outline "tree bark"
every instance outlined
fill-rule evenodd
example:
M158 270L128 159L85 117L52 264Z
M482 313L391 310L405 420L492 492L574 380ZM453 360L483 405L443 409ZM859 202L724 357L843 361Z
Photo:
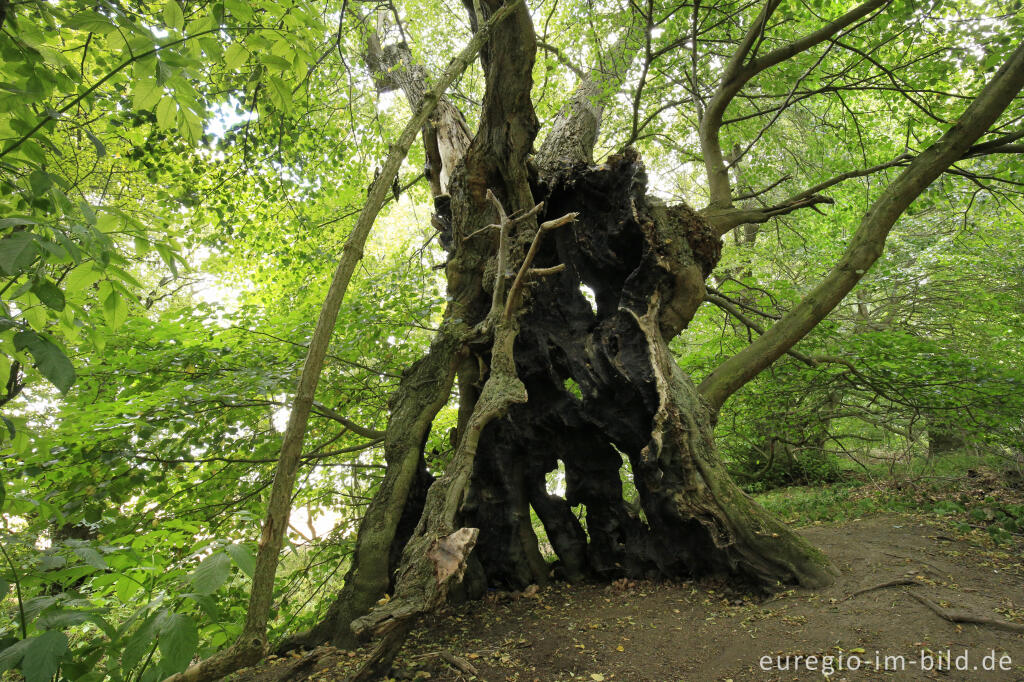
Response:
M362 617L355 616L385 590L393 568L386 559L395 546L397 515L408 508L403 486L395 485L370 509L386 508L384 534L369 532L348 581L360 596L336 616L334 633L348 628L386 635L364 674L383 673L415 618L444 600L451 580L478 564L490 585L517 589L555 573L570 577L696 577L714 572L770 589L784 583L815 587L830 583L835 571L826 558L757 505L730 480L715 453L712 428L723 399L788 349L832 309L878 255L889 228L914 197L982 134L1021 87L1024 69L1020 48L950 133L914 161L869 212L842 262L811 296L697 389L675 363L667 344L686 327L705 298L705 280L720 257L721 216L731 211L731 191L711 162L712 209L707 220L686 206L667 206L646 196L646 174L637 153L628 150L599 167L587 166L597 120L588 97L566 106L559 139L546 140L538 164L528 162L538 125L530 99L535 38L527 9L519 5L482 51L486 83L480 128L450 176L447 224L449 313L445 332L451 341L443 393L448 393L453 366L461 390L455 454L442 477L430 487L418 528L404 548L392 600ZM824 40L883 5L885 0L870 0L825 27L765 56L746 59L760 29L755 26L727 70L720 97L709 106L712 123L743 84L761 71ZM387 476L411 476L418 463L426 431L416 431ZM535 510L560 560L555 567L541 561L530 521ZM578 213L581 219L542 244L536 240L538 222ZM545 477L563 462L567 489L564 499L545 490ZM627 462L639 495L639 511L623 500L622 476ZM462 537L450 570L442 576L437 547ZM432 420L434 407L416 412L417 398L402 387L420 421ZM710 133L712 158L718 130L702 122L702 144ZM527 263L505 294L513 263ZM815 194L778 210L823 202ZM478 4L485 18L498 9L494 0ZM570 512L577 504L585 506L585 527ZM524 275L531 267L547 275L524 284ZM523 306L522 316L497 314Z
M427 174L432 186L432 192L435 196L446 194L452 172L465 153L471 141L471 133L462 114L447 96L442 96L422 130L427 160ZM402 43L381 47L377 36L374 32L368 39L367 62L381 90L401 89L412 111L419 111L429 90L430 78L426 68L414 61L407 45Z
M556 117L534 160L541 175L551 178L562 172L593 163L593 151L599 135L604 109L607 101L621 86L642 44L647 25L635 19L625 30L623 34L608 50L604 57L581 78L568 101L562 107Z
M816 587L832 581L829 561L760 508L731 482L714 453L712 433L713 414L671 357L667 343L687 325L704 297L704 279L718 259L720 243L703 219L685 206L667 207L646 197L645 169L633 152L536 189L546 201L546 216L579 211L580 219L571 229L562 232L537 256L540 264L563 262L566 270L534 286L522 323L515 358L530 401L512 406L505 418L495 421L482 436L463 523L482 529L475 549L490 583L516 590L535 580L515 534L518 487L524 484L568 573L602 577L673 577L723 573L754 584L796 583ZM540 489L545 474L556 467L559 459L565 464L567 491L563 504ZM642 519L623 500L620 474L624 456L629 462L643 511ZM580 531L566 518L565 505L586 505L586 552L580 552ZM580 287L593 290L597 309L592 309Z

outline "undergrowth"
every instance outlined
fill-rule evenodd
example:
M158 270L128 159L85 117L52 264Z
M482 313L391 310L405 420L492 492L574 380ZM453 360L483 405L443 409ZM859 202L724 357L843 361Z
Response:
M818 523L841 522L881 513L909 513L922 514L948 522L953 529L965 533L984 531L996 545L1024 542L1024 489L1002 458L967 455L949 455L929 460L917 459L896 465L891 462L862 468L858 471L847 470L845 476L835 483L810 486L791 486L753 494L760 504L788 522L798 526Z

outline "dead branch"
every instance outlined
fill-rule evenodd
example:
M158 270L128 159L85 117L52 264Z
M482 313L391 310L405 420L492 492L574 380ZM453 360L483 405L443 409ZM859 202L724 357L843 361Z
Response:
M443 651L438 654L440 658L453 667L466 674L478 677L480 674L477 668L464 659L445 651Z
M536 277L560 271L559 267L564 270L564 265L547 268L531 270L531 265L536 255L543 234L572 222L577 218L578 213L569 213L559 218L544 222L539 227L537 231L516 277L509 291L504 312L504 319L509 319L519 304L519 296L524 280L529 273Z

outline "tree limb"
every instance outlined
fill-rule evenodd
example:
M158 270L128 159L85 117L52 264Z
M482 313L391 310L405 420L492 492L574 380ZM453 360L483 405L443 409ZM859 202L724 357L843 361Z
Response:
M719 137L725 110L744 85L756 75L825 41L889 2L889 0L869 0L819 29L787 45L759 58L746 59L769 19L779 4L779 0L769 0L746 34L724 70L720 85L710 100L700 121L699 138L708 176L711 209L718 210L730 208L732 204L731 191L727 168Z
M1024 86L1024 45L1020 45L1007 60L952 127L936 142L911 161L905 170L881 194L862 219L843 256L819 285L777 323L749 346L724 362L700 384L699 391L715 410L719 409L728 397L789 349L832 311L881 255L889 231L908 206L942 173L971 149L971 145L989 129Z

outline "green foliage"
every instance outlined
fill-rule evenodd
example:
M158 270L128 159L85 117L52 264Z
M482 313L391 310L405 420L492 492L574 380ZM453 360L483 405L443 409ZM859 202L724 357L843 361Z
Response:
M5 3L0 48L0 394L0 548L0 670L19 669L26 678L147 682L165 677L233 641L244 618L258 535L289 402L327 281L392 134L408 113L405 103L380 92L361 64L368 17L349 3L282 0L134 3ZM963 434L969 459L981 451L1020 456L1024 320L1018 307L1024 267L1016 209L1005 193L950 174L913 206L858 292L798 346L799 353L843 362L784 359L734 397L719 416L719 449L729 465L771 510L798 521L834 520L921 503L903 490L864 495L852 471L884 478L894 453L925 454L930 431ZM983 4L896 2L861 31L843 37L851 49L825 44L760 75L727 112L724 146L750 145L733 171L743 204L769 204L841 173L881 163L932 141L1012 47L1022 13ZM272 612L271 640L315 621L345 572L362 510L378 488L383 464L379 440L362 438L331 417L334 412L370 429L384 428L389 393L437 328L445 294L428 193L420 182L423 149L415 149L402 171L401 186L413 185L383 214L337 323L310 428ZM723 50L743 34L757 7L725 7L727 19L705 22L696 51L690 50L691 12L656 2L641 52L661 55L652 69L634 68L606 110L598 159L628 143L641 147L656 194L704 205L691 82L706 92L720 77ZM837 258L865 208L899 167L829 189L836 202L821 215L805 211L763 226L753 240L730 238L712 286L766 326L796 303ZM545 123L562 107L577 78L564 62L583 68L639 17L616 6L534 2L541 40L560 49L540 51L534 69L536 108ZM380 25L385 40L407 40L416 59L437 72L469 32L462 12L439 21L437 3L406 2ZM681 365L698 379L749 341L752 331L707 304L675 344ZM933 511L988 530L997 541L1022 531L1019 504L975 499L934 502ZM811 2L811 9L783 6L760 50L774 49L848 9L851 3ZM428 467L439 472L447 460L458 409L445 406L427 441ZM453 96L474 128L484 84L476 65L460 81ZM1011 154L963 161L983 177L1022 178ZM872 61L892 65L902 91ZM624 489L631 504L637 493L624 467Z

